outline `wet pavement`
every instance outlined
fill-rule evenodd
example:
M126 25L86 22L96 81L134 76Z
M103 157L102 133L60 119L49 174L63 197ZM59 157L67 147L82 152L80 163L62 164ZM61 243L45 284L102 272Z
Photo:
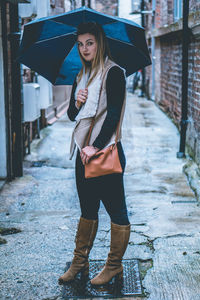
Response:
M123 143L127 161L125 176L125 185L126 199L132 228L129 246L125 255L125 259L138 259L142 278L143 294L141 298L131 297L133 299L169 300L200 300L200 229L199 225L200 209L196 198L188 183L187 178L183 171L183 166L188 163L188 159L176 159L176 153L179 147L179 134L176 128L164 113L151 101L128 94L127 104L123 132ZM0 265L0 299L30 300L34 299L64 299L64 288L57 283L57 279L63 272L66 262L72 259L74 244L75 231L80 212L74 177L74 161L69 161L69 148L71 131L74 125L65 116L53 125L41 131L41 139L33 141L31 148L31 154L26 156L24 164L24 176L4 185L0 193L0 230L2 243L0 247L1 252ZM99 216L100 223L98 233L90 257L92 259L106 259L109 248L110 225L109 218L101 205ZM14 228L20 232L3 232L4 228Z

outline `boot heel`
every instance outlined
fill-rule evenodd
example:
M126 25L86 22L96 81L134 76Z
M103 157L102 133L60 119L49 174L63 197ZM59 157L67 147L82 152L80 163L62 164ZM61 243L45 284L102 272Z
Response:
M87 267L81 270L81 277L88 277L89 275L89 267Z

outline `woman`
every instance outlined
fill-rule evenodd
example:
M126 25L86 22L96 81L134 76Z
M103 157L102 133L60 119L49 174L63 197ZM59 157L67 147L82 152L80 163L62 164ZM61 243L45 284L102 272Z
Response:
M92 284L97 285L104 284L110 281L114 276L123 277L123 269L121 261L128 244L130 233L130 224L128 219L124 193L123 178L123 174L112 174L89 179L85 179L84 174L84 166L97 151L115 142L116 130L121 116L122 120L125 101L125 79L124 70L111 60L105 34L102 28L99 24L93 22L80 24L77 33L77 42L79 53L83 67L74 83L68 110L68 115L71 121L76 120L76 125L72 135L71 152L72 157L76 147L78 148L76 160L76 182L81 210L81 215L76 236L76 246L74 252L74 256L70 268L65 274L58 279L60 283L68 282L74 279L77 274L81 272L82 275L87 276L89 272L88 256L93 244L96 235L98 224L98 212L101 199L111 219L111 236L110 251L105 265L103 269L96 277L91 280ZM119 139L117 144L121 166L124 173L125 163L125 158L120 140L121 134L121 129ZM95 120L88 146L86 142L93 117Z

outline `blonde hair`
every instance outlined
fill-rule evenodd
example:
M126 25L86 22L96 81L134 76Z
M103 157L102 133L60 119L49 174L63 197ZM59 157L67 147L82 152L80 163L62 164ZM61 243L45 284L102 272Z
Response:
M93 80L96 76L100 67L103 71L104 66L104 62L107 55L111 60L111 58L110 51L108 45L106 36L104 31L100 24L93 22L89 22L87 23L83 23L79 24L77 31L77 39L79 35L88 33L94 35L95 39L97 43L97 49L96 54L91 64L85 61L79 51L80 58L83 66L78 76L78 82L80 81L83 75L83 70L85 69L86 73L90 68L90 76L86 87L88 87Z

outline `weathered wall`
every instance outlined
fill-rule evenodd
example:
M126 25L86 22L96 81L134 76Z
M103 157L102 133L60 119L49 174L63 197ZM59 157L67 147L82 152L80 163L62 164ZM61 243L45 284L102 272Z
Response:
M190 0L189 3L190 11L199 11L200 9L200 1L198 0Z
M200 40L192 38L189 49L189 70L188 93L188 117L189 121L187 133L187 142L190 147L191 153L198 163L200 165Z
M97 0L95 1L96 3L96 10L103 13L111 15L117 15L118 9L117 10L118 2L117 0Z
M177 124L179 123L181 115L181 111L180 107L181 103L181 81L182 67L181 46L181 39L175 35L173 38L170 36L165 36L160 39L161 58L160 63L161 61L161 72L160 81L161 97L159 103L165 111L167 111ZM157 97L155 101L158 101Z
M179 26L174 23L173 14L173 0L156 0L156 14L155 21L156 29L152 32L152 16L150 15L146 16L147 24L147 30L149 38L148 42L150 43L150 36L153 34L156 40L155 55L155 99L163 110L166 111L178 126L180 129L182 86L182 36L180 24L183 21L179 20ZM188 116L189 122L187 132L187 142L190 153L199 165L200 163L200 90L199 86L200 82L200 29L200 22L198 15L200 12L200 2L197 0L190 0L190 13L189 22L191 29L195 28L195 35L191 35L189 47L189 55L188 70L189 74L188 83ZM147 68L147 82L149 82L148 90L149 90L151 96L152 81L151 66ZM148 3L148 9L151 9L151 5ZM168 32L164 32L166 28ZM195 17L191 18L192 14Z

